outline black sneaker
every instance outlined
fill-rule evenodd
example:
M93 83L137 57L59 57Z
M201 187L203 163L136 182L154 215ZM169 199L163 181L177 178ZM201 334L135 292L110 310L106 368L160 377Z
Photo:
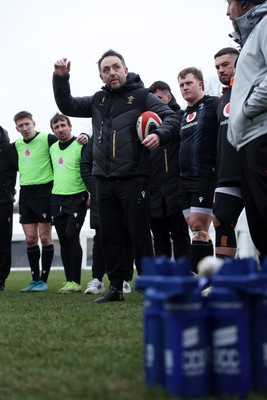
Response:
M118 301L124 301L123 291L121 290L119 290L111 286L110 287L106 293L101 297L93 301L96 303L102 303Z
M0 284L0 292L4 292L6 290L4 285L2 284Z

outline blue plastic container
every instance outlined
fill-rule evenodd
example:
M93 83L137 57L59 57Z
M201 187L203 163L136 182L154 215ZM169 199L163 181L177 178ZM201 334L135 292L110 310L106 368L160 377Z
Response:
M253 389L258 390L267 390L267 258L265 258L263 262L261 271L258 272L257 277L257 284L251 289L250 287L252 310L252 350L252 381Z
M165 301L163 314L164 328L164 348L165 370L165 387L170 395L185 397L196 397L207 396L209 392L209 365L208 361L209 345L209 329L207 321L207 309L205 305L206 299L202 297L200 289L193 289L182 295L171 297Z
M145 380L148 387L161 386L165 386L164 353L164 336L165 332L164 325L165 321L163 318L163 307L166 299L174 295L184 295L184 293L194 288L198 287L198 281L192 274L187 259L184 258L177 261L172 261L165 257L154 257L144 259L143 264L143 273L136 281L136 288L145 290L144 319L144 342L143 346L144 358Z
M217 396L225 395L232 396L236 395L241 396L247 396L251 388L251 341L250 328L251 318L250 299L248 295L237 290L224 287L217 287L215 286L210 297L208 299L209 314L210 318L211 340L212 351L211 352L211 374L212 392Z
M252 381L253 389L258 390L267 390L267 292L265 288L265 293L257 295L252 296L252 339Z
M144 339L143 346L145 378L146 385L149 387L160 386L164 386L165 382L164 370L163 333L162 315L163 305L166 298L166 294L155 290L156 289L147 289L145 294L144 313Z

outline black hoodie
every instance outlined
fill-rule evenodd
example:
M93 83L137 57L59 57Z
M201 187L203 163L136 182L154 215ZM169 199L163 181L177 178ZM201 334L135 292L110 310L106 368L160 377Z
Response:
M14 202L14 192L16 181L17 165L17 161L16 152L14 146L10 143L9 139L8 132L0 126L0 204L9 204Z

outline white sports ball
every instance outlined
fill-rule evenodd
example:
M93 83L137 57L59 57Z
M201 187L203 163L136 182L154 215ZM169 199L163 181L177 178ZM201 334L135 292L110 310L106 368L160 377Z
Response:
M201 276L210 277L214 274L217 273L222 266L224 261L222 260L224 259L214 257L212 256L207 256L200 260L197 266L198 276Z
M155 129L161 125L162 121L159 116L155 113L151 111L146 111L139 116L137 120L136 126L137 134L141 142Z

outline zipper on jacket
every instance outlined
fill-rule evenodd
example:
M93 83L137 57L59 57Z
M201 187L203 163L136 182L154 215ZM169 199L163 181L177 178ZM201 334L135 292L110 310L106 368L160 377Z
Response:
M116 130L113 131L112 147L112 156L115 157L116 151Z
M164 156L165 170L166 174L168 171L168 160L167 153L167 149L164 149Z
M110 112L110 114L107 122L107 126L105 134L106 138L106 155L107 153L106 162L106 166L105 170L106 176L109 176L110 172L110 169L111 159L113 155L113 141L112 126L113 114L114 104L112 104L109 110Z

